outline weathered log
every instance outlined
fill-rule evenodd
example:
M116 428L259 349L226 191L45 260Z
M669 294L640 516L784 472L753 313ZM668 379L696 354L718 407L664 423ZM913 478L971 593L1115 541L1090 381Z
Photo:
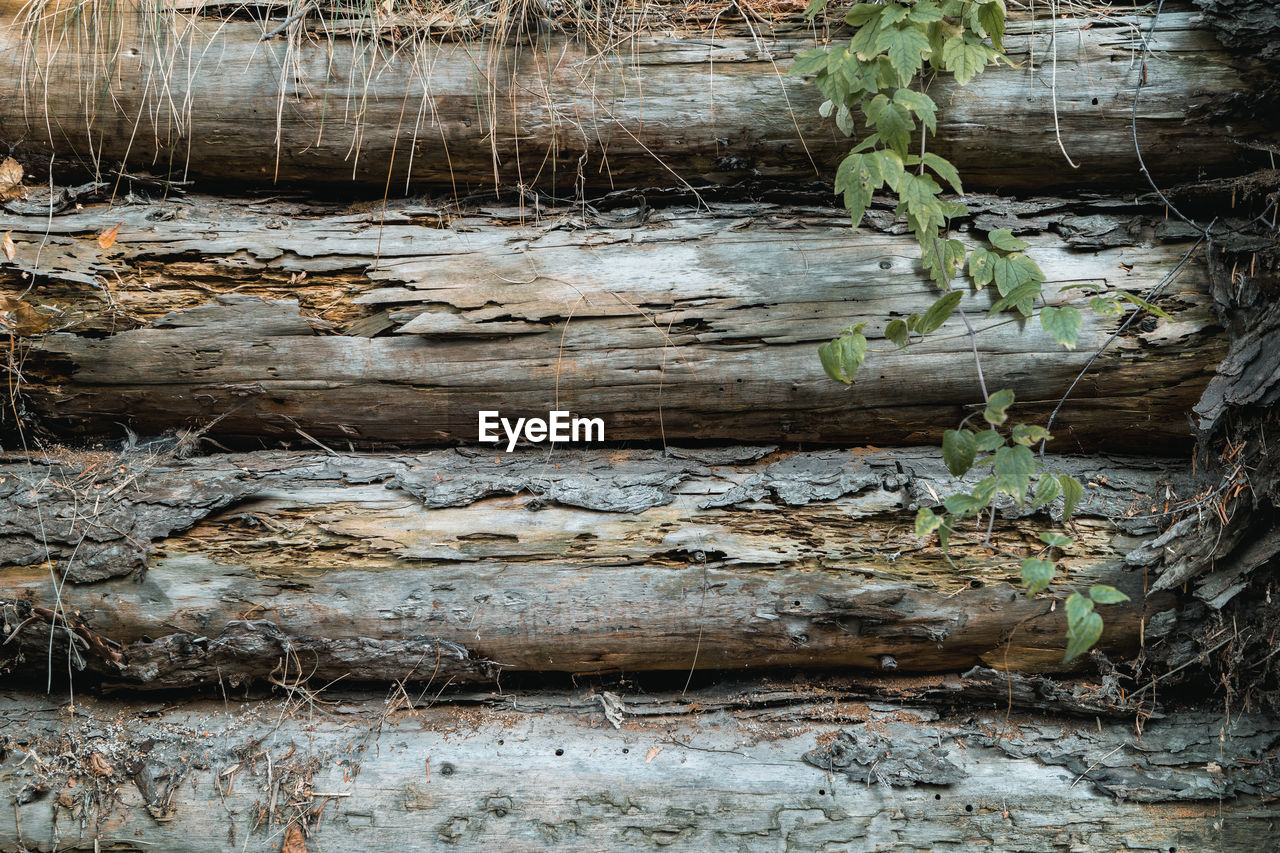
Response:
M6 503L0 550L4 581L5 658L13 669L45 671L53 643L57 670L80 668L108 681L150 688L269 678L491 680L505 671L595 672L790 667L955 671L980 664L1029 672L1064 671L1065 616L1052 598L1029 599L1016 588L1020 555L1037 552L1044 521L1006 508L992 550L983 546L986 524L956 530L949 557L914 535L913 514L959 487L931 452L847 450L800 453L742 447L699 450L518 452L501 458L451 450L412 456L340 456L258 453L169 462L139 454L7 462L0 476ZM1125 555L1156 533L1149 519L1123 520L1188 496L1190 487L1177 465L1117 457L1050 459L1050 464L1091 484L1058 580L1074 589L1105 582L1127 592L1133 601L1105 608L1104 652L1127 657L1176 622L1176 600L1169 592L1145 597L1146 575L1127 566Z
M731 16L716 14L713 27L690 31L677 21L650 21L635 34L603 33L603 41L534 35L526 45L429 33L416 38L341 35L343 24L377 28L376 23L314 21L303 35L262 41L275 22L221 21L144 13L132 27L126 19L98 29L38 10L34 34L15 25L0 29L0 77L18 84L0 107L0 140L41 165L53 157L94 170L119 160L176 177L365 185L379 191L423 183L452 187L501 184L553 186L566 195L585 185L612 187L736 181L746 177L824 178L851 144L816 113L823 96L785 73L790 57L816 43L808 27L794 22L763 31L755 18L733 36L718 35ZM1257 76L1234 68L1231 56L1189 9L1170 7L1155 21L1140 12L1011 20L1005 42L1016 68L992 68L963 88L939 79L929 91L944 110L946 129L929 146L954 161L969 186L1018 190L1107 185L1147 188L1134 149L1130 124L1136 86L1143 81L1136 126L1148 169L1162 182L1241 171L1239 142L1257 133L1275 133L1262 114L1189 122L1186 116L1249 91ZM1144 38L1151 47L1144 62L1136 61ZM1063 149L1080 168L1066 167Z
M0 738L0 789L12 807L0 810L0 849L30 851L122 849L181 851L332 850L396 851L426 849L537 851L562 848L688 851L863 850L1022 850L1258 851L1280 845L1274 811L1280 723L1256 716L1192 711L1160 722L1100 724L984 713L940 717L932 709L859 703L817 686L802 692L759 684L747 689L716 688L672 696L601 692L493 695L440 704L397 694L384 703L330 693L294 695L283 701L124 703L78 698L73 714L42 696L6 695L0 703L7 724Z
M210 434L235 440L310 438L338 446L474 442L481 409L543 419L552 408L603 420L606 440L702 439L895 444L932 443L982 399L970 344L958 315L923 343L900 352L879 335L890 316L925 311L937 295L919 271L918 248L911 237L848 229L847 218L829 209L724 203L707 213L686 209L616 211L615 218L557 215L513 225L522 211L498 208L452 219L419 203L316 217L314 207L201 199L172 204L90 208L60 216L0 216L0 229L12 230L17 255L3 286L11 301L48 313L22 357L21 376L31 415L56 434L93 437L130 425L141 433L212 424ZM1191 244L1157 242L1154 235L1182 236L1186 229L1143 220L1132 205L1045 200L1023 203L974 198L971 228L1010 226L1024 232L1048 278L1049 304L1081 303L1086 317L1078 348L1067 352L1038 327L984 316L995 296L984 291L961 304L977 328L987 382L1016 391L1021 420L1042 422L1120 323L1088 311L1082 282L1145 294L1174 269ZM1166 452L1191 436L1186 416L1224 351L1199 256L1183 268L1159 302L1173 317L1133 323L1092 365L1054 424L1063 450L1097 448ZM816 345L861 320L869 322L872 353L852 390L826 378L816 356ZM874 210L873 220L892 232L891 215ZM96 236L118 225L108 249Z

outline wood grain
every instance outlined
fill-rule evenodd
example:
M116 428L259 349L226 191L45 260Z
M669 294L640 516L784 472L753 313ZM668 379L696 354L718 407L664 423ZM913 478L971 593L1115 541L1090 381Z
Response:
M986 523L958 528L949 556L914 536L914 511L960 488L930 451L836 450L804 453L737 447L654 451L533 451L497 457L450 450L418 455L235 454L176 462L139 455L7 463L0 473L10 511L0 537L8 666L44 670L52 635L58 659L106 681L145 689L299 676L383 681L408 677L485 682L518 670L583 673L792 667L951 672L978 664L1027 672L1064 671L1065 618L1051 598L1028 599L1016 586L1021 556L1039 552L1046 519L1009 511L996 527L995 551L982 547ZM1127 657L1144 637L1149 644L1177 621L1177 600L1168 593L1144 596L1145 572L1127 565L1126 555L1156 535L1148 516L1153 500L1186 498L1191 488L1181 467L1155 460L1060 456L1048 464L1090 484L1057 580L1074 589L1105 582L1129 593L1132 602L1105 608L1104 652ZM69 578L54 593L52 575Z
M823 96L785 73L795 54L816 44L812 33L794 23L765 28L717 15L738 36L672 22L603 44L537 34L526 44L426 34L419 46L326 34L318 23L299 39L260 39L271 24L176 17L158 25L148 16L95 39L55 20L33 44L25 44L19 26L0 28L0 77L19 83L19 93L0 104L0 138L33 162L107 168L113 160L179 178L362 186L379 194L427 184L451 188L522 184L553 188L566 197L581 188L737 182L747 178L816 179L826 177L851 144L816 113ZM1011 19L1005 41L1013 67L992 68L963 88L941 79L930 86L946 128L929 146L955 163L970 188L1044 191L1047 187L1119 186L1148 189L1134 151L1130 122L1136 85L1144 79L1136 126L1149 170L1160 183L1242 171L1239 142L1275 130L1259 118L1194 119L1249 89L1257 75L1233 68L1233 59L1189 8L1167 8L1155 23L1134 9L1117 8L1104 15ZM1146 62L1137 61L1143 38L1151 45ZM1079 167L1069 168L1059 145Z
M828 209L757 203L722 204L708 210L632 207L585 218L566 210L520 221L520 210L495 206L452 217L419 201L357 213L298 205L235 202L204 197L178 203L88 208L58 216L0 216L0 228L12 230L17 256L2 291L49 316L44 333L25 341L22 375L30 416L54 434L82 437L204 426L223 441L303 440L302 433L340 449L390 442L405 446L476 441L479 410L498 410L508 417L544 417L554 408L603 419L608 441L682 439L908 444L933 443L982 399L963 322L956 315L928 340L900 353L880 335L888 318L926 310L938 293L919 273L918 248L879 210L866 230L850 233L845 218ZM967 228L1015 227L1048 275L1048 304L1080 304L1086 317L1077 349L1066 351L1038 327L986 316L993 293L972 294L961 305L976 327L987 382L1016 392L1015 418L1042 423L1119 322L1092 313L1079 283L1144 294L1165 278L1191 246L1175 228L1146 219L1141 207L1044 199L1026 203L977 198ZM1134 322L1092 365L1053 427L1062 451L1103 447L1163 453L1191 440L1186 418L1225 349L1198 254L1167 287L1160 304L1173 318ZM816 357L817 345L862 320L870 323L871 356L851 389L827 379ZM118 224L117 241L104 251L95 235Z
M1055 853L1064 849L1256 851L1280 845L1274 818L1276 722L1253 715L1195 710L1145 724L1140 737L1129 722L1107 723L967 711L941 715L930 708L855 701L831 686L755 685L647 695L615 686L592 690L414 699L398 694L385 703L332 690L308 700L119 702L77 696L74 716L41 695L5 693L0 710L8 724L0 735L0 788L12 807L0 810L0 848L29 850L154 849L191 851L328 850L401 851L419 849L537 851L568 848L685 851L874 850L924 851L986 849Z

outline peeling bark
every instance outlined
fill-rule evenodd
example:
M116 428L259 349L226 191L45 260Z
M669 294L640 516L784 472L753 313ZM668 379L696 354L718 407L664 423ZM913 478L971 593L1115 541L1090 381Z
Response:
M914 238L895 235L891 214L875 209L872 227L851 235L843 212L759 203L718 205L710 211L633 207L595 216L494 207L458 217L417 201L391 205L385 213L200 198L178 203L88 209L59 216L0 216L0 228L13 230L16 272L3 281L4 292L44 317L22 356L22 381L32 419L64 437L118 433L125 423L144 435L199 424L225 440L318 440L340 448L391 442L402 446L476 441L478 410L496 410L508 417L545 417L552 408L604 419L607 440L702 439L897 444L932 443L981 399L963 323L955 316L927 341L900 352L877 334L888 316L926 310L937 294L921 276ZM1136 322L1095 361L1054 424L1061 449L1169 450L1191 437L1185 416L1224 351L1198 257L1182 271L1160 303L1174 318ZM1146 218L1141 205L1049 199L1021 202L978 197L966 229L1009 227L1025 234L1048 277L1047 303L1088 302L1072 285L1088 282L1144 294L1165 276L1189 248L1186 229ZM984 317L993 297L985 292L967 300L988 378L1018 394L1018 418L1042 422L1119 323L1088 311L1077 350L1065 351L1038 327ZM872 354L852 390L826 379L815 355L816 345L861 320L870 322ZM96 235L118 224L115 243L103 250Z
M496 457L455 450L412 456L336 456L258 453L178 461L91 454L70 462L13 460L0 469L11 509L1 526L7 665L22 672L47 668L51 641L59 662L110 682L150 689L284 677L485 681L513 671L595 672L793 667L945 672L981 664L1031 673L1064 671L1065 616L1049 599L1029 599L1016 588L1018 554L1035 552L1044 522L1006 505L992 552L980 545L985 531L958 529L949 558L914 536L913 513L959 487L928 451L785 452L743 447L661 451L533 451ZM1128 592L1131 603L1106 607L1102 652L1126 658L1176 620L1176 598L1167 594L1143 596L1146 577L1124 558L1155 535L1150 521L1123 519L1191 491L1185 472L1156 460L1062 457L1048 463L1091 484L1058 580L1082 588L1104 582ZM50 570L69 579L54 595Z
M762 30L755 20L732 37L665 22L607 46L560 36L533 36L533 44L498 44L425 35L421 46L328 34L321 25L297 38L261 40L269 24L177 17L156 26L153 20L77 40L54 18L29 50L16 27L0 31L0 75L23 90L0 107L0 138L34 163L48 164L50 156L89 166L118 161L176 176L226 181L360 184L380 192L410 185L547 185L569 195L578 187L738 181L761 176L795 180L826 176L850 144L816 114L822 95L784 73L793 55L814 45L812 34L793 24ZM1155 24L1139 12L1011 20L1004 41L1015 68L992 68L962 89L943 78L930 91L942 108L947 128L930 146L954 162L970 187L1044 191L1047 186L1145 186L1133 148L1129 119L1136 85L1144 78L1137 125L1148 167L1161 183L1240 171L1239 142L1258 134L1274 139L1274 127L1256 117L1215 123L1187 120L1188 113L1251 89L1251 82L1192 11L1168 9ZM1065 169L1054 127L1079 169ZM1144 37L1152 47L1145 63L1134 62Z
M423 704L397 694L385 703L333 693L263 702L184 701L178 705L81 700L73 717L39 697L10 695L1 700L0 788L13 807L0 810L0 850L77 849L266 850L292 838L293 849L439 849L535 851L570 845L586 849L775 851L779 849L1020 850L1256 851L1280 845L1273 807L1280 726L1260 717L1187 711L1176 720L1150 721L1137 736L1130 723L1100 724L984 713L941 716L927 708L848 701L840 692L813 685L804 696L759 683L745 689L710 688L680 696L605 692L514 694ZM888 767L912 767L889 777Z

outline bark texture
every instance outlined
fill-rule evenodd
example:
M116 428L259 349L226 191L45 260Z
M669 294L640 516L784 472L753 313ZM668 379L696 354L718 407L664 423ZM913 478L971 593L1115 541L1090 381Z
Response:
M651 23L631 39L608 33L596 41L537 35L528 43L393 35L351 37L317 22L295 24L288 38L261 40L275 23L144 17L110 32L51 17L26 37L16 25L0 32L0 77L20 83L21 94L0 105L0 137L33 163L48 164L50 156L91 170L119 161L175 177L363 185L378 192L424 183L451 187L522 184L554 187L566 196L583 187L722 183L760 177L812 179L826 175L851 144L816 113L822 95L784 73L795 53L815 45L814 36L795 24L762 30L754 18L730 37L713 28L683 33L678 22ZM1043 191L1049 186L1143 186L1130 125L1136 86L1144 79L1136 126L1148 168L1161 183L1240 171L1239 141L1274 138L1274 126L1257 118L1189 122L1198 109L1250 91L1252 75L1235 70L1232 57L1187 7L1166 10L1155 22L1138 12L1011 20L1005 42L1015 68L993 68L962 88L940 79L930 91L943 110L947 130L930 145L956 164L969 187ZM1145 63L1136 61L1144 37L1151 47ZM1079 168L1065 167L1063 149Z
M786 452L740 447L662 451L519 452L497 457L453 450L413 456L338 456L258 453L169 462L136 453L6 464L0 480L10 510L1 526L6 664L15 671L45 671L53 644L55 667L147 689L277 678L489 680L512 671L594 672L792 667L922 671L964 670L978 663L1028 672L1064 671L1065 617L1049 598L1029 599L1016 588L1019 554L1035 553L1045 521L1007 508L992 551L980 546L985 530L958 529L950 558L913 535L916 506L935 505L959 486L929 451ZM1148 577L1126 564L1126 555L1156 534L1148 520L1124 521L1189 493L1186 474L1159 461L1095 457L1052 459L1049 465L1091 484L1058 579L1080 589L1099 582L1125 590L1133 601L1105 608L1104 653L1127 657L1177 624L1176 600L1169 594L1143 596Z
M0 849L45 851L109 849L222 850L432 849L538 851L557 848L775 851L780 849L1009 850L1255 851L1280 845L1273 808L1279 729L1273 719L1192 711L1134 732L1131 722L1112 724L986 713L943 716L928 708L849 701L841 691L814 686L803 692L759 684L743 689L714 688L676 696L601 692L492 695L431 705L397 694L384 704L333 694L268 702L190 701L164 704L81 701L72 716L42 696L6 695L0 709L8 723L1 739L0 788L13 807L0 810Z
M490 207L459 216L417 201L358 211L198 198L184 202L70 209L61 216L0 216L0 229L12 230L16 257L3 284L13 316L30 318L20 372L32 419L56 435L81 436L199 426L228 439L315 439L337 446L475 442L479 410L499 410L506 417L545 417L552 408L604 419L606 440L702 439L897 444L932 443L982 399L969 340L958 314L925 342L901 352L878 335L891 315L925 311L938 294L919 272L918 248L883 209L872 212L872 226L851 235L845 216L824 208L724 202L707 211L630 205L604 213ZM1048 304L1080 303L1086 318L1077 350L1066 351L1038 327L985 316L995 296L987 291L965 300L989 383L1016 391L1018 419L1042 422L1120 323L1091 312L1080 283L1147 294L1189 250L1188 229L1148 218L1141 204L1044 198L1025 202L976 197L965 229L1010 227L1025 235L1046 275ZM1166 287L1160 303L1173 320L1151 316L1131 324L1092 365L1053 425L1062 450L1097 448L1166 452L1191 438L1186 416L1224 351L1201 257L1196 255ZM815 346L860 321L868 321L872 352L852 390L825 377Z

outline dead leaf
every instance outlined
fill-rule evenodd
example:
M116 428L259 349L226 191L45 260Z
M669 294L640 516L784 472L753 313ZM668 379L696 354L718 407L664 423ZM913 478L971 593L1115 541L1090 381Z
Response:
M22 337L43 333L54 326L54 316L42 313L30 304L10 297L0 297L0 329Z
M20 164L11 157L7 157L0 165L0 200L8 200L21 197L24 193L24 188L22 184L23 170Z
M662 748L658 746L653 746L648 752L646 758L646 763L651 762L662 750Z
M303 831L298 823L291 823L288 827L280 853L308 853L305 841L305 837Z
M603 707L605 717L615 729L620 729L626 712L626 708L620 697L613 693L607 691L596 695Z
M98 245L104 250L109 249L115 244L119 230L123 223L123 221L101 233L97 238Z
M87 770L96 777L108 777L114 775L114 770L110 764L98 753L94 753L89 757Z
M11 236L11 231L5 232L2 242L0 240L0 245L7 260L14 261L16 254L16 247Z

